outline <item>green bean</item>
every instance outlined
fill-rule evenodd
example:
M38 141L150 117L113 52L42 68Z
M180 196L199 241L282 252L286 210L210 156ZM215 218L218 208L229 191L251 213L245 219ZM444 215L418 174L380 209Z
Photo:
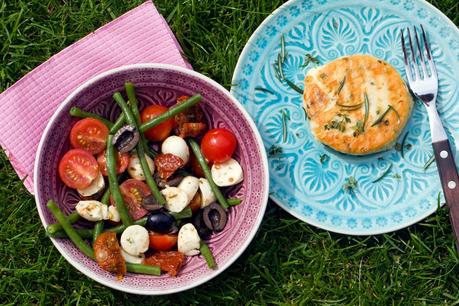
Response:
M102 220L96 222L94 227L93 232L92 240L93 244L94 244L98 236L103 232L104 226L104 221Z
M199 145L193 138L188 138L188 142L201 167L202 168L206 178L207 179L212 190L218 201L223 208L227 209L229 206L225 198L213 180L212 176L209 169L208 165L203 156Z
M120 92L115 92L113 95L113 99L114 99L121 109L126 119L126 121L129 125L136 126L136 120L132 112L126 102L122 96Z
M46 203L48 208L52 213L56 219L62 226L67 235L72 241L75 245L77 247L87 256L94 259L94 252L91 247L86 244L71 225L65 216L58 207L54 201L50 200Z
M46 228L47 233L51 235L63 229L60 223L55 223L53 224L48 225L47 230ZM70 224L76 223L80 218L80 216L77 212L73 212L67 216L67 220L68 220Z
M153 178L145 156L146 146L147 148L145 137L141 131L140 136L139 144L137 146L137 153L145 179L146 183L150 189L157 203L161 205L165 205L166 201ZM128 95L132 110L130 110L120 93L114 93L114 98L125 114L128 119L128 123L133 125L138 128L138 125L140 121L140 116L137 105L139 104L135 96L134 87L133 83L126 83L125 85L126 91Z
M228 205L231 206L236 206L240 204L241 204L242 200L241 199L233 198L228 198L227 201Z
M132 219L129 214L120 191L117 179L116 168L116 163L115 150L112 143L113 135L110 134L107 139L106 162L110 188L110 192L115 202L116 208L120 215L121 220L124 225L128 226L132 224Z
M126 267L128 272L135 273L145 274L159 276L161 275L161 272L160 267L141 264L137 264L131 263L126 262Z
M108 205L108 204L110 197L110 190L111 189L107 188L104 193L100 201L102 203L106 205Z
M81 238L86 239L90 239L92 238L94 234L94 230L92 229L74 229ZM68 237L65 231L61 229L55 232L51 233L48 232L48 236L52 237L53 238L68 238Z
M77 107L72 107L69 112L71 116L81 118L91 118L96 119L100 121L106 125L109 129L112 128L113 124L113 123L106 119L96 114L84 111L81 109Z
M171 214L176 220L189 218L192 217L192 211L190 207L186 207L181 211L176 213L174 212L170 212L170 216Z
M179 113L183 112L183 111L192 106L195 105L201 101L202 97L202 96L198 94L191 97L187 100L170 108L169 109L169 110L158 116L152 119L151 120L140 125L140 132L144 132L151 128L156 126L162 122L168 119L173 117Z
M118 118L115 123L110 130L110 133L113 134L114 134L124 125L125 121L125 116L122 112Z
M212 253L208 246L205 242L201 241L200 244L200 250L201 254L204 258L206 260L207 264L210 269L216 269L217 267L217 265L214 258Z
M82 238L86 239L90 239L92 238L94 233L94 229L75 229L75 230ZM115 232L116 234L120 234L126 229L126 225L121 225L114 227L106 229L104 230L110 232ZM52 233L48 233L50 237L57 238L63 238L68 237L64 231L63 230L59 230ZM147 216L133 222L133 224L138 225L145 226L147 220Z

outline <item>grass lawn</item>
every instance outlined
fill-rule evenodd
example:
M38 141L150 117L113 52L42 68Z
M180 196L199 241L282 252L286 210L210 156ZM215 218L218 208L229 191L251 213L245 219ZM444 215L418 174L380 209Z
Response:
M45 234L35 208L34 199L26 190L12 168L4 153L0 153L0 304L59 304L204 304L240 305L245 304L340 304L353 305L381 304L445 304L450 305L459 303L459 266L446 209L440 209L437 213L416 225L392 234L367 237L349 237L323 231L297 220L270 202L259 233L241 258L217 278L197 288L176 295L151 298L126 294L109 289L87 278L72 267L59 254ZM0 92L11 85L26 73L65 47L142 2L138 0L0 0ZM239 55L250 35L267 15L284 2L276 0L155 0L156 4L175 32L194 68L228 87ZM459 2L455 0L431 0L433 4L459 25Z

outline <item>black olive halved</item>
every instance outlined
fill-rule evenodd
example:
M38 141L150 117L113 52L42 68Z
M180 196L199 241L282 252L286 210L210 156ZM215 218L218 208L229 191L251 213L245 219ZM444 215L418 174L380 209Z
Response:
M144 209L151 211L157 211L162 209L164 207L158 203L153 195L149 195L142 199L142 203L141 204Z
M204 208L203 213L203 220L206 226L210 229L216 232L219 232L223 230L227 222L227 214L225 210L220 205L216 203L212 203Z
M166 186L173 187L177 187L183 179L184 177L180 175L172 175L172 177L168 179L170 180L165 181L160 178L158 173L157 171L154 175L155 182L156 182L159 188L166 188Z
M145 225L146 229L147 229L154 232L161 233L165 234L170 232L172 228L176 225L175 222L175 218L169 214L163 211L156 211L150 213L147 218L147 221Z
M208 240L209 239L212 232L205 224L203 218L203 210L199 209L196 214L193 215L192 219L192 223L198 232L200 238L204 240Z
M119 153L125 153L130 151L135 148L140 138L139 132L135 126L129 125L125 125L118 130L115 134L112 142Z

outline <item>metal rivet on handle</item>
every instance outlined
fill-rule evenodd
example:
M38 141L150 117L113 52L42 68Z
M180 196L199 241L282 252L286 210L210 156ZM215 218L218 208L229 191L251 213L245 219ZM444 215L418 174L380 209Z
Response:
M454 181L449 181L448 184L448 188L451 189L455 189L456 185L456 182Z
M440 157L444 159L446 159L448 156L448 152L444 150L440 152Z

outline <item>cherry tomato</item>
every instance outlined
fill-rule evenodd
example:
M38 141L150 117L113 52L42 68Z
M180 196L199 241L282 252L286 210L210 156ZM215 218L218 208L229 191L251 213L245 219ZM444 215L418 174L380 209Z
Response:
M116 164L117 166L116 171L118 174L124 172L127 168L129 164L129 153L121 153L117 152L116 159ZM104 151L97 155L97 161L99 165L99 168L103 176L108 176L108 172L106 162L106 152L104 149Z
M171 249L175 246L177 245L178 235L163 234L152 232L149 233L149 238L150 242L149 244L150 248L154 249L158 251L167 251Z
M122 256L121 249L115 232L102 232L97 238L93 246L94 250L95 258L100 267L105 270L109 272L117 274L118 279L122 279L126 272L126 266L124 258Z
M107 127L100 121L96 119L92 118L85 118L78 121L72 128L70 134L70 140L71 144L74 148L86 150L92 154L97 154L101 152L105 149L106 145L106 141L109 131Z
M78 189L83 189L87 187L96 179L99 174L99 167L95 158L88 152L84 150L78 149L72 149L65 154L60 161L59 166L59 175L61 179L65 185L71 188Z
M183 264L185 260L185 255L177 251L169 251L163 252L157 252L152 255L145 258L143 263L147 265L159 266L161 270L167 272L172 276L176 276L178 272Z
M206 159L212 162L219 163L225 162L230 159L235 150L237 146L237 141L235 135L230 131L224 128L214 128L216 129L209 130L204 136L201 142L201 149L203 154Z
M144 182L133 179L129 179L120 184L120 191L122 195L125 204L128 209L129 213L134 220L138 220L147 214L149 212L141 206L143 199L151 194L151 192L149 188ZM115 205L113 198L111 196L110 200L112 205Z
M154 127L149 129L144 133L147 138L153 141L162 141L167 138L170 134L174 126L175 122L174 117L167 120ZM162 114L168 110L168 108L164 106L160 105L151 105L142 110L141 114L141 118L142 124Z

